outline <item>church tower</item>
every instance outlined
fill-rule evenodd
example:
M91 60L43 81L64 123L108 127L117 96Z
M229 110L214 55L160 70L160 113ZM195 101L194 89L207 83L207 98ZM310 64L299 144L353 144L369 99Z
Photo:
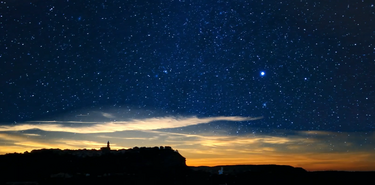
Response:
M108 152L112 149L110 149L110 144L108 140L107 145L107 147L101 147L101 151Z

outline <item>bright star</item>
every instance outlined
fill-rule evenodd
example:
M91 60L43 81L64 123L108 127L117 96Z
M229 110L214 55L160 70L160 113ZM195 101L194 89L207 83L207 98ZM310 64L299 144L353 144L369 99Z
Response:
M265 72L263 71L261 71L260 74L261 76L265 76Z
M262 108L266 108L267 107L267 103L263 103L262 106Z

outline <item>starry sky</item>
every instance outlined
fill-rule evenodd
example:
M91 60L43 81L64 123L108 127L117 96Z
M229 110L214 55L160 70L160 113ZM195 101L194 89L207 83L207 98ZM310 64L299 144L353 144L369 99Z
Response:
M194 166L206 165L257 164L279 164L297 166L310 170L375 170L375 28L375 2L368 0L238 0L234 1L212 0L56 0L47 1L37 0L24 1L1 0L0 5L0 154L29 151L42 148L78 149L83 148L101 148L109 139L113 149L128 148L136 146L171 146L187 158L187 165Z

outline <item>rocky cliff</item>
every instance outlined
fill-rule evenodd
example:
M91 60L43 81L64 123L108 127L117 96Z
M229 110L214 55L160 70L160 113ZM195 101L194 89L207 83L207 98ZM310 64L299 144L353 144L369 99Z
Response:
M184 157L170 147L158 147L148 148L144 147L140 148L136 147L135 148L123 150L112 150L104 148L100 150L71 150L49 149L34 150L23 154L8 154L0 156L0 160L2 168L5 169L5 175L10 178L12 176L19 178L24 176L27 180L33 177L49 177L52 175L61 173L72 174L82 174L94 176L100 176L106 174L125 173L127 174L138 173L156 173L180 170L187 168Z

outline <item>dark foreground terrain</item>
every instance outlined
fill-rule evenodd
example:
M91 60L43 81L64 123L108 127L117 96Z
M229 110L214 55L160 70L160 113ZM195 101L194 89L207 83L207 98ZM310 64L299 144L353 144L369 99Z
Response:
M374 182L375 172L308 172L301 168L295 168L290 166L270 165L248 165L228 166L206 167L190 167L186 166L184 157L170 147L136 148L125 150L110 150L109 147L98 150L66 150L52 149L34 150L30 153L26 152L23 154L8 154L0 156L1 171L0 178L0 184L94 184L102 185L107 184L175 184L181 185L186 184L218 185L223 184L277 184L281 183L303 184L334 183L332 184L346 183L363 184L360 182L372 184Z

